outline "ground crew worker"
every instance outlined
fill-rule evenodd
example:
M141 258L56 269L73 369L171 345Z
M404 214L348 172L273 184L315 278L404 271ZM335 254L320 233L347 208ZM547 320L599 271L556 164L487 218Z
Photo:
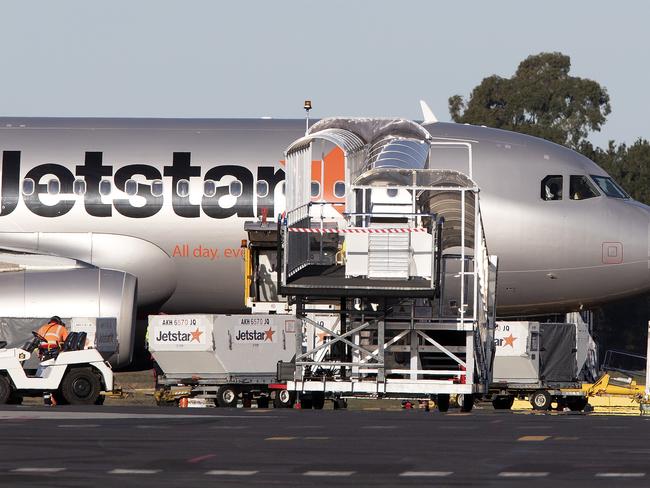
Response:
M43 325L38 329L37 334L44 338L47 341L39 345L39 351L44 352L53 349L59 349L68 336L68 332L60 317L54 316L50 318L49 322Z

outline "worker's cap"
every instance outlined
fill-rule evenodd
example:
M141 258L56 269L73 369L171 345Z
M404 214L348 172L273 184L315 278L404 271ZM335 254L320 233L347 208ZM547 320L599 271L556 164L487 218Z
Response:
M63 323L62 319L58 316L53 316L50 318L50 322L53 322L58 324L63 325Z

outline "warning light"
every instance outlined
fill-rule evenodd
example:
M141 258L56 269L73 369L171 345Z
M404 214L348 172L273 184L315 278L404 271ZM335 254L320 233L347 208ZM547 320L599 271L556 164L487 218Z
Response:
M241 248L246 248L247 246L247 241L246 239L242 239L241 242Z

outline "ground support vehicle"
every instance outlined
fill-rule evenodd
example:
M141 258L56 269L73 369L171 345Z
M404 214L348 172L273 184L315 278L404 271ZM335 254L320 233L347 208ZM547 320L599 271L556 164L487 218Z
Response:
M588 333L586 324L498 321L495 332L495 355L493 369L493 379L489 389L489 394L495 409L510 409L516 398L529 400L533 409L544 411L553 408L561 410L568 408L573 411L580 411L587 408L588 400L579 380L579 374L584 364L587 355L577 347L577 337Z
M227 315L188 314L184 315L149 315L148 346L156 365L157 373L155 398L159 404L180 404L183 399L202 401L204 406L237 407L240 398L244 406L250 406L254 400L259 408L266 408L272 400L276 407L291 407L295 398L276 379L277 361L290 359L294 355L296 330L300 326L295 316L287 314L261 314Z
M45 356L35 372L25 370L23 366L40 343L48 341L34 333L35 339L21 348L0 349L0 403L20 403L25 396L53 395L58 404L103 404L104 394L114 393L113 373L109 363L105 361L96 349L85 349L86 333L71 332L60 350L41 351Z
M365 398L436 398L439 410L448 410L450 394L464 395L466 411L472 408L474 395L486 395L492 372L495 290L497 259L488 253L481 220L478 189L472 178L471 145L465 142L437 143L421 125L406 120L328 119L314 125L306 136L292 143L286 151L286 213L280 221L277 238L279 291L286 297L305 326L297 331L295 359L279 363L278 379L287 380L287 388L297 394ZM338 203L313 199L312 148L327 144L336 145L342 153L344 182ZM465 172L435 169L430 165L433 155L466 161ZM329 317L329 321L311 319L310 313Z

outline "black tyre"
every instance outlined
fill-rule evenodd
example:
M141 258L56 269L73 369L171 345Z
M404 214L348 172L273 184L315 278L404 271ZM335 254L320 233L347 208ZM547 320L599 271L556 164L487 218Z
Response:
M287 390L277 390L273 400L273 404L275 408L291 408L295 401L295 395L291 392Z
M234 387L230 385L226 385L219 387L217 393L217 397L216 401L218 406L228 408L234 408L237 406L238 398L238 393Z
M13 391L11 384L7 377L3 375L0 375L0 404L5 404L9 401Z
M438 394L437 397L437 401L436 401L438 409L441 412L447 412L449 408L450 401L450 397L449 394Z
M471 412L473 408L474 404L474 395L472 394L463 394L465 395L461 395L462 399L461 410L463 412Z
M16 392L14 390L10 396L7 402L7 404L18 405L22 405L23 401L23 397Z
M324 408L325 400L325 394L323 393L313 393L312 396L312 404L313 408L319 410Z
M333 404L333 408L334 410L341 409L347 409L347 403L346 399L338 398L334 400Z
M492 401L494 409L499 410L503 409L507 410L511 409L514 403L514 399L515 399L513 395L508 395L504 396L495 396Z
M313 406L313 402L311 396L301 396L300 403L301 410L302 409L312 409Z
M587 398L583 397L577 397L573 398L567 398L566 402L568 407L572 411L580 411L584 410L588 403Z
M256 401L258 408L263 409L265 409L269 407L269 397L267 396L259 396Z
M81 368L77 369L73 369L66 373L62 381L60 389L61 395L66 402L72 405L92 405L98 400L101 390L101 382L97 375L89 368Z
M551 395L545 390L536 390L530 397L530 401L531 405L534 410L542 411L546 411L550 409L552 401Z

